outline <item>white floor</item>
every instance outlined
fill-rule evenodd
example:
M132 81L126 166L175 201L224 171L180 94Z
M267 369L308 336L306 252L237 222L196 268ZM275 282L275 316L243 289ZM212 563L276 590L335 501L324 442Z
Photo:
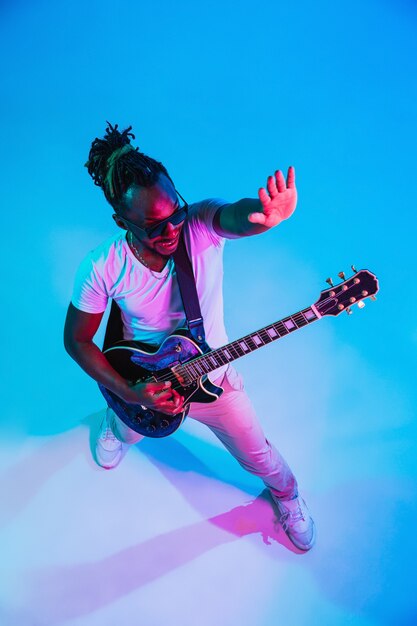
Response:
M416 514L415 484L394 476L391 463L399 456L406 462L411 444L404 428L383 437L368 427L358 438L350 415L350 435L342 412L337 422L324 415L313 424L304 418L291 418L284 433L280 423L264 417L264 426L276 442L281 431L281 447L295 469L318 527L318 541L312 552L300 555L274 521L274 513L259 481L243 471L205 428L189 419L172 437L161 440L145 440L130 450L119 467L109 472L96 466L90 455L90 445L104 410L100 410L83 418L80 425L54 436L31 436L5 432L2 439L0 480L2 485L1 530L2 575L0 621L1 626L104 626L142 624L149 626L165 624L230 626L284 624L288 626L397 624L403 626L417 624L417 604L414 592L416 548L413 531ZM385 473L381 461L387 459Z

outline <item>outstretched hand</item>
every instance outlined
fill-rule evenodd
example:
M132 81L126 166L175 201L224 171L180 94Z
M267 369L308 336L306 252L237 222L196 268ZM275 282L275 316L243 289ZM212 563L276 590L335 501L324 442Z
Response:
M292 215L295 209L297 201L297 191L295 185L295 170L291 165L288 170L286 182L283 173L278 169L273 176L269 176L267 180L267 184L266 188L260 188L258 194L262 207L262 212L256 212L249 214L248 219L251 223L259 224L269 228L275 226Z

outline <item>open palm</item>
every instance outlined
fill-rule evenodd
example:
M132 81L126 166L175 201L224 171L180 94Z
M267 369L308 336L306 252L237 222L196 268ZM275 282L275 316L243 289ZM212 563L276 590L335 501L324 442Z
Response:
M256 212L252 213L248 216L249 222L260 224L268 228L275 226L285 219L289 218L295 209L297 201L297 191L295 185L295 169L291 166L288 170L286 182L282 170L277 170L274 175L268 177L266 189L260 187L258 194L262 207L262 212Z

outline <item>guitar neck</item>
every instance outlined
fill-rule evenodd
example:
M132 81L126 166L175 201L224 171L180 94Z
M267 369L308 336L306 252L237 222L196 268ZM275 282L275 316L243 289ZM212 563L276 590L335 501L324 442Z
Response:
M307 325L321 318L321 316L314 305L311 306L243 337L202 355L182 365L187 375L194 380L224 365L232 362L242 357Z

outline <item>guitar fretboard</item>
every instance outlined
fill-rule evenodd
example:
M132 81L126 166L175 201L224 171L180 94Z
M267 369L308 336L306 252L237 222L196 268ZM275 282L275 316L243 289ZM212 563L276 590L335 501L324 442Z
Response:
M320 315L316 314L311 306L283 319L258 330L241 338L189 361L180 367L181 374L185 374L188 380L194 381L216 369L287 335L319 319Z

